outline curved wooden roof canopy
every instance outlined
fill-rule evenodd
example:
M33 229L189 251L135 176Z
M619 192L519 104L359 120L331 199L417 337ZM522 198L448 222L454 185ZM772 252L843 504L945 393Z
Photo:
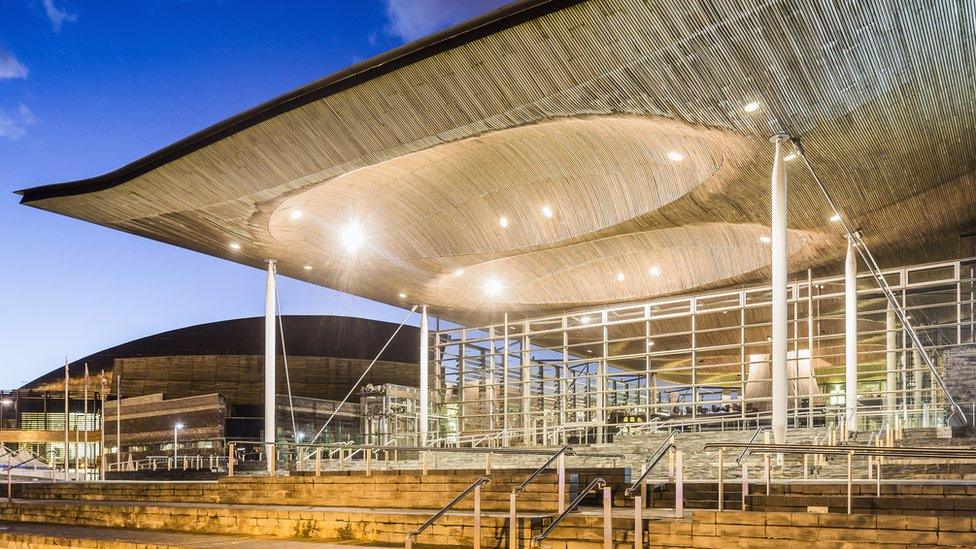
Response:
M976 218L976 96L971 29L976 18L964 2L826 4L810 1L787 2L594 0L582 1L522 1L323 79L235 117L103 177L21 191L23 203L257 267L273 257L286 275L388 303L425 302L445 318L469 323L501 311L532 313L656 296L757 281L768 277L769 249L760 240L769 226L770 135L783 131L802 138L812 162L883 264L894 265L972 255L971 244L958 234ZM797 162L789 165L790 270L839 269L846 245L817 190ZM353 255L343 248L340 235L353 222L361 228L365 245ZM501 287L493 298L483 291L489 280Z

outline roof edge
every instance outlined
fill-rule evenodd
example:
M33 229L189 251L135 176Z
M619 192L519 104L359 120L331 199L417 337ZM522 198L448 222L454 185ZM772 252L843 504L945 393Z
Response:
M119 185L216 142L284 113L350 88L430 57L522 23L580 3L585 0L520 0L428 36L403 45L288 92L208 127L106 174L79 180L45 185L14 191L22 197L20 203L24 204L47 199L72 196L105 190Z

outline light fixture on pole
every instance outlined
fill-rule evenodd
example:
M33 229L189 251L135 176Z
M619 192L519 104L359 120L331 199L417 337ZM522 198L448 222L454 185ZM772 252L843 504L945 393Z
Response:
M176 465L178 454L177 446L178 444L178 431L185 426L181 423L177 422L174 426L173 432L174 436L173 456L174 460L173 466L176 467Z

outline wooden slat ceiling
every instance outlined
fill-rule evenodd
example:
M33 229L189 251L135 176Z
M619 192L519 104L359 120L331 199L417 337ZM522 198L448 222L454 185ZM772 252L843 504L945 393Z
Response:
M758 240L769 225L770 135L783 131L802 138L813 164L884 265L896 265L972 255L972 241L959 238L960 229L976 220L976 73L976 4L963 0L887 2L591 0L570 5L536 0L498 14L497 30L315 99L219 139L110 186L98 178L63 187L24 191L24 203L253 266L273 257L283 274L388 303L425 302L447 319L475 323L502 311L526 314L753 282L768 276L769 249ZM789 162L790 271L837 270L843 258L844 240L808 176L796 161ZM353 221L363 228L365 246L353 255L344 250L339 235ZM532 18L506 26L504 18L547 4ZM483 291L487 280L496 280L503 289L490 300ZM543 204L553 208L552 219L540 214ZM760 105L754 113L742 109L750 101Z

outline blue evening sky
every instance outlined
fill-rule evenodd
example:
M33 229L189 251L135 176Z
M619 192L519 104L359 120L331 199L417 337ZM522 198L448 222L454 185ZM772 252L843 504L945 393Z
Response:
M504 4L506 0L368 0L293 2L218 0L0 0L0 275L0 388L13 388L69 360L145 335L198 323L263 314L263 271L19 205L16 189L89 177L110 171L207 126L289 90L424 35ZM279 280L283 314L342 314L400 322L406 311L283 277Z

